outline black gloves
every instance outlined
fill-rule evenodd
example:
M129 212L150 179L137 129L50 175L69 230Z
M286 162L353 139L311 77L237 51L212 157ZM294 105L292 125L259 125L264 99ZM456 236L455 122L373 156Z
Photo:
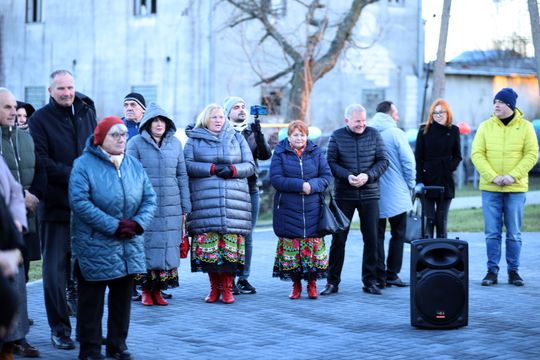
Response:
M259 121L252 123L251 128L253 132L257 135L257 134L261 134L261 126Z
M229 164L231 165L222 164L218 164L216 165L215 166L215 174L219 177L223 178L224 179L229 179L235 176L236 174L236 170L234 166L235 165Z

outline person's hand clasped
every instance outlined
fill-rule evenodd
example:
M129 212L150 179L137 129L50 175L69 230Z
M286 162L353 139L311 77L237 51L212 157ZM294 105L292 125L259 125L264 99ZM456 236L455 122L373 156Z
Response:
M233 165L225 165L219 164L221 165L216 165L216 175L224 179L229 179L233 177L235 173L235 169Z
M34 195L27 190L24 191L25 195L24 199L25 203L25 207L30 211L35 211L39 203L39 199Z
M135 221L127 219L122 219L119 223L118 227L115 233L116 236L121 239L130 239L134 237L137 233L137 224Z
M311 187L309 183L308 182L304 182L303 185L303 193L306 194L310 194L311 192Z
M510 175L504 175L502 180L502 184L505 185L511 185L515 183L515 179Z

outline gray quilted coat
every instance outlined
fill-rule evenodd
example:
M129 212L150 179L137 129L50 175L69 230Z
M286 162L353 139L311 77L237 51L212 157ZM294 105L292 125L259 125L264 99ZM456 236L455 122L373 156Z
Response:
M188 182L182 145L174 135L176 128L173 122L164 110L152 102L148 107L142 120L139 129L140 134L132 138L127 144L127 154L137 158L142 164L151 182L157 197L157 206L152 223L145 233L145 249L147 270L169 270L179 267L179 247L181 239L181 221L182 211L188 214L191 210L191 204L189 194ZM168 128L159 147L146 130L157 115L168 122Z
M188 217L188 231L191 235L212 232L217 232L223 234L238 234L247 235L251 230L251 204L247 180L255 171L255 166L250 148L244 137L238 133L226 122L217 137L204 128L187 129L186 133L189 138L185 148L185 156L190 188L192 211ZM236 169L236 177L229 179L223 179L215 175L211 175L212 164L233 164Z

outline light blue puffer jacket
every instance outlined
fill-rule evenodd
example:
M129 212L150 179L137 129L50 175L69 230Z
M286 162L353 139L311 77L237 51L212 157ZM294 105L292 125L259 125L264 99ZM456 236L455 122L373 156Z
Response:
M145 233L145 248L147 268L153 270L169 270L179 267L179 249L181 237L181 221L182 211L187 214L191 209L188 181L182 144L174 135L176 128L173 122L165 111L152 102L147 108L139 127L139 135L132 138L127 144L127 154L137 158L142 164L151 182L157 197L157 208L150 226ZM168 130L164 135L160 146L155 142L147 130L151 125L153 119L159 116L168 123Z
M386 114L378 112L374 116L368 125L378 130L383 140L387 153L389 166L379 180L381 195L379 202L380 218L387 218L395 216L407 211L412 208L411 194L410 190L415 186L416 168L414 154L407 140L405 132L398 128L392 117Z
M143 235L139 235L127 240L119 239L114 235L121 219L133 219L144 229L148 229L155 210L156 196L151 184L140 162L126 154L118 172L106 153L93 144L94 135L88 138L84 152L74 163L69 182L69 199L71 210L71 232L72 256L79 264L82 274L87 281L101 281L119 278L132 274L146 272Z

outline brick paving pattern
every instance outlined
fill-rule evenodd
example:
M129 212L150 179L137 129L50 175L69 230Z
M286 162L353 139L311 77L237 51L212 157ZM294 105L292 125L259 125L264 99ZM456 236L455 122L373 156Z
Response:
M182 260L180 275L180 287L171 291L173 297L167 307L144 307L139 303L133 303L128 347L136 359L287 359L335 358L342 359L540 359L540 233L524 233L520 273L527 284L522 288L507 284L506 267L503 255L499 284L492 287L481 287L480 283L486 271L485 247L482 233L449 234L469 242L469 326L451 330L421 330L410 326L409 288L393 288L385 289L382 296L369 295L362 292L360 269L362 249L361 234L352 230L348 243L342 283L338 294L313 300L308 299L304 289L301 299L294 301L288 299L291 284L271 277L276 238L270 229L257 229L254 238L254 258L250 280L257 289L256 295L237 295L234 305L206 304L203 300L209 288L207 276L200 273L190 274L188 261ZM34 322L27 340L41 351L43 359L77 359L78 350L57 350L52 347L44 307L41 281L28 284L29 313ZM410 246L406 245L401 279L409 282ZM324 287L325 281L318 281L319 291ZM105 315L103 328L107 329ZM331 240L327 236L328 248ZM75 330L75 319L71 320Z

